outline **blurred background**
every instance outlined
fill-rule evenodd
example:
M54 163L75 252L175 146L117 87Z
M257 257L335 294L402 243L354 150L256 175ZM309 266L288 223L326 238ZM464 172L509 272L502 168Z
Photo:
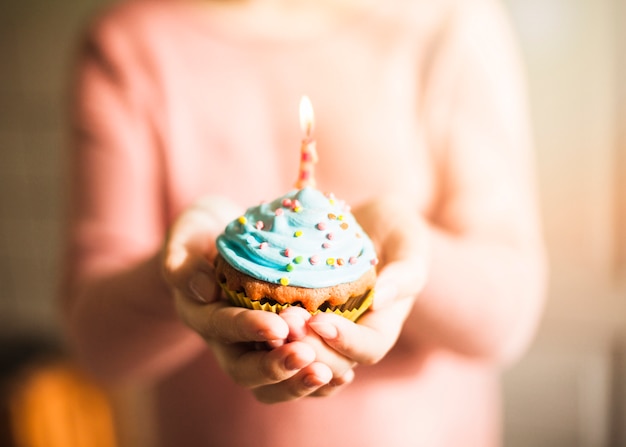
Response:
M626 0L506 0L526 62L536 144L536 155L546 237L551 257L551 281L546 311L535 342L523 360L504 373L505 447L626 447L626 81ZM1 0L0 5L0 359L0 398L9 394L7 382L15 379L14 363L27 364L45 352L48 359L63 356L54 350L60 329L54 299L58 279L62 207L63 163L68 68L78 35L87 18L108 0ZM114 395L112 413L140 417L138 398L125 390ZM8 432L10 410L0 404L0 446ZM94 411L100 419L97 430L108 431L112 412L101 406ZM141 434L120 433L128 445L150 445ZM83 383L80 393L99 393L85 385L80 372L69 372L75 383ZM116 444L102 435L102 446ZM45 388L46 377L36 382ZM57 392L68 394L62 386Z

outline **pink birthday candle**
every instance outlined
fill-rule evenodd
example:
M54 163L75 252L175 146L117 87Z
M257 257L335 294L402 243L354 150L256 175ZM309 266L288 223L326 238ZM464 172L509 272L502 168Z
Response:
M312 105L308 97L303 95L300 104L300 122L301 128L305 135L302 141L299 174L295 186L296 188L301 189L308 186L315 187L314 168L318 160L315 141L312 137L312 131L314 124L314 115Z

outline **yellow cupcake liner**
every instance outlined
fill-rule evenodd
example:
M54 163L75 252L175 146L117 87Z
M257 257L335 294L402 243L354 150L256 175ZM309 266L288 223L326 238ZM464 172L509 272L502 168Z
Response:
M285 304L265 302L250 299L243 293L233 291L227 288L226 283L219 283L222 289L231 303L235 306L242 307L254 310L260 310L277 313L291 306L291 304ZM322 312L333 313L346 318L352 321L356 322L361 315L371 306L374 298L374 290L371 289L358 307L349 310L331 309L326 309ZM311 313L316 314L323 311L318 310Z

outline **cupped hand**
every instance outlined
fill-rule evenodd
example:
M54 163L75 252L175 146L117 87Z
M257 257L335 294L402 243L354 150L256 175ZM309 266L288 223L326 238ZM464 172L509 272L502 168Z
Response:
M203 338L212 349L222 370L237 383L251 390L258 400L270 403L295 399L315 393L333 381L341 384L351 380L351 368L342 366L342 376L325 363L318 361L315 345L305 337L290 337L291 327L281 316L269 312L250 310L231 306L223 300L215 277L213 262L216 255L215 238L231 220L240 214L240 208L225 199L212 197L202 200L181 214L172 227L164 247L163 262L164 275L173 292L175 306L179 316L184 323Z
M379 257L378 276L372 308L361 317L357 324L337 315L320 313L312 317L307 325L320 336L326 343L340 354L359 364L371 365L380 362L395 344L417 296L426 283L429 254L429 233L428 226L415 209L406 205L410 202L397 197L383 197L371 201L352 211L360 224L373 241Z

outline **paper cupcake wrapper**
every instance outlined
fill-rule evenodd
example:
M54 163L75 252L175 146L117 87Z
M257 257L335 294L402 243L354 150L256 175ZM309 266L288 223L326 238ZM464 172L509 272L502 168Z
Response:
M260 310L277 313L291 306L291 304L285 304L265 302L250 299L243 293L233 291L227 288L224 283L220 283L221 288L225 293L231 303L236 306L256 310ZM369 308L373 301L374 295L374 290L372 289L367 294L358 307L349 310L333 309L318 310L311 313L314 314L321 312L333 313L344 317L352 321L356 322L361 315Z

